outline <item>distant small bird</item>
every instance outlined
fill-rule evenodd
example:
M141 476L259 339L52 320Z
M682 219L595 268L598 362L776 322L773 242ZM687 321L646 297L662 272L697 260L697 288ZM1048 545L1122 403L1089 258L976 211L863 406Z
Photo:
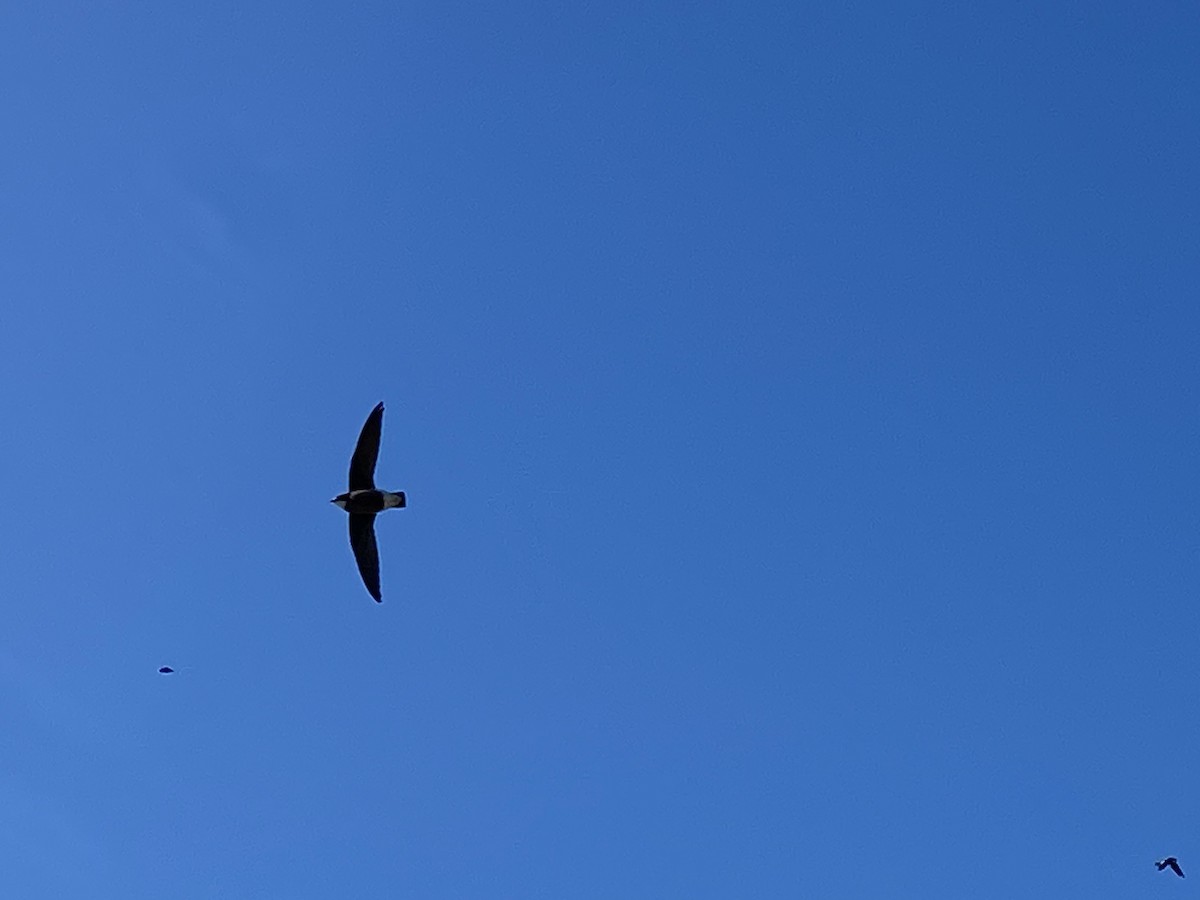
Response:
M158 673L165 674L170 674L175 672L175 670L168 666L163 666L158 669Z
M1173 870L1175 874L1181 878L1185 876L1180 867L1176 858L1172 856L1155 863L1157 869L1161 871L1168 867Z
M385 509L406 507L406 496L404 492L392 492L376 489L374 482L374 474L380 443L384 405L381 401L369 415L361 431L351 462L349 472L349 492L338 495L330 501L349 513L349 538L361 577L370 595L378 602L382 602L379 575L379 559L374 527L375 516Z

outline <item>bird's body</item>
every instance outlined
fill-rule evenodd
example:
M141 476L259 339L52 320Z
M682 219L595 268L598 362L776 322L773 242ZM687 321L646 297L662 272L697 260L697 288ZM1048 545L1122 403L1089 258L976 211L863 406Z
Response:
M349 514L349 529L350 541L364 585L376 602L382 602L379 580L379 560L374 528L375 515L387 509L406 507L406 496L404 492L393 492L376 489L374 482L374 473L380 442L384 406L381 401L372 411L363 426L350 464L348 492L339 495L331 501Z
M336 498L332 501L341 508L351 514L376 514L386 509L393 508L402 508L407 504L404 492L396 493L378 490L367 489L365 490L351 491Z
M1161 871L1169 867L1179 877L1186 877L1182 871L1178 863L1177 858L1171 856L1155 863L1157 869Z

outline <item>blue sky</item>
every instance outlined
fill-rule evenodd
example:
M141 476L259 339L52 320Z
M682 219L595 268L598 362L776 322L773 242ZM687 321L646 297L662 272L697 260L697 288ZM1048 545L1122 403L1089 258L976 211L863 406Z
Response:
M1200 874L1197 398L1200 16L1194 3L635 4L605 3L7 5L0 15L0 220L3 603L0 622L0 893L14 897L947 898L1180 896L1190 885L1150 866L1169 852ZM408 492L409 507L379 519L384 605L365 595L335 506L359 427L377 401L387 402L378 483Z

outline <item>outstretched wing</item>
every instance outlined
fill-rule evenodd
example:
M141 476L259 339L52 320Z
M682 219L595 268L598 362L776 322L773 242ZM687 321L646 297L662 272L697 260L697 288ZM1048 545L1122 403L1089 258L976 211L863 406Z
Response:
M351 462L349 473L349 491L368 489L374 489L374 475L381 437L381 430L384 405L381 401L369 415L361 431Z
M382 602L380 588L379 559L374 528L375 514L352 514L348 516L350 541L360 574L367 589L376 602Z
M1168 864L1178 877L1185 877L1181 869L1176 860L1172 859L1168 861Z

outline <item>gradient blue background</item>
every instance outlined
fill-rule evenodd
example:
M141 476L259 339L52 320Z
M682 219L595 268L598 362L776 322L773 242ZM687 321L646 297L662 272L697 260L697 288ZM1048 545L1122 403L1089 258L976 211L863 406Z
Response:
M1200 877L1200 484L1198 462L1200 11L1190 3L618 3L392 3L6 4L0 18L0 377L0 588L0 894L23 898L1075 898L1180 897L1192 886L1150 866L1169 852ZM378 483L409 492L410 507L379 520L385 604L373 604L358 581L335 496L366 413L387 401Z

